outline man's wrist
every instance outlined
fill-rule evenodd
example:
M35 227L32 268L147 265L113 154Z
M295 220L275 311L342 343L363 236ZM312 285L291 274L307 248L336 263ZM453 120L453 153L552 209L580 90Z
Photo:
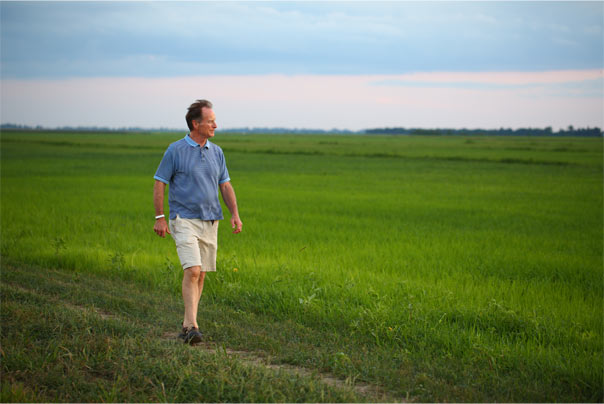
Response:
M165 218L165 215L164 214L160 214L160 215L155 216L155 220L162 219L160 218Z

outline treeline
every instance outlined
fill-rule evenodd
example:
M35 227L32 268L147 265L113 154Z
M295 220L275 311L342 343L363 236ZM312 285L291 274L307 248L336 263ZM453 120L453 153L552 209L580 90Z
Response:
M51 131L98 132L185 132L188 130L184 128L179 129L162 127L158 128L124 127L116 128L92 126L66 126L51 128L40 126L32 126L6 123L0 125L0 129L12 130L43 131ZM356 131L336 129L336 128L330 130L303 128L283 128L279 127L273 128L265 127L255 128L244 127L242 128L230 128L217 130L218 132L227 133L272 134L362 134L366 132L362 131Z
M566 130L561 129L555 133L551 127L542 128L525 128L513 129L509 128L491 129L430 129L397 127L375 128L357 131L334 129L329 130L302 128L232 128L218 130L223 133L294 134L373 134L402 135L451 136L455 135L468 136L560 136L593 137L602 137L604 132L599 128L576 128L569 126ZM155 128L127 127L116 128L92 126L65 126L53 128L6 123L0 125L0 130L29 130L89 132L183 132L187 129L163 128L165 127Z
M177 132L182 131L182 129L166 128L161 127L159 128L124 127L117 128L93 126L65 126L50 128L39 125L35 126L8 123L0 124L0 129L15 130L36 131L38 130L43 131L88 132Z
M542 128L521 128L517 129L505 128L487 130L483 129L431 129L409 128L396 127L392 128L378 128L365 130L365 133L370 134L408 135L470 135L478 135L517 136L569 136L592 137L601 137L603 134L601 128L579 128L575 129L573 126L569 126L567 130L561 129L555 133L551 127Z

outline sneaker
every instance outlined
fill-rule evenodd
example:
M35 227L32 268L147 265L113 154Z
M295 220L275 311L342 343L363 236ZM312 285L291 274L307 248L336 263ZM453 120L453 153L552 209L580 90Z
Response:
M193 327L188 329L185 336L183 340L185 344L186 343L192 344L201 342L202 340L202 335L198 328Z

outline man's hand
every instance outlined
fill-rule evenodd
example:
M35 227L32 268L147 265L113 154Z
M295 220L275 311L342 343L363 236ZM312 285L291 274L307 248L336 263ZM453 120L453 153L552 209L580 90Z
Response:
M158 219L155 221L154 230L157 235L163 238L165 238L166 233L167 234L171 234L169 230L168 225L166 219L162 217L162 218Z
M234 234L240 233L242 229L242 225L243 225L238 215L236 216L232 216L230 221L231 223L232 228L236 230L233 231L233 235Z

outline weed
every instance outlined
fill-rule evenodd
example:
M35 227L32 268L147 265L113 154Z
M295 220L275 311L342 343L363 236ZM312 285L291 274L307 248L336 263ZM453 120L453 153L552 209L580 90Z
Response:
M61 237L57 237L53 240L52 244L55 254L55 258L59 259L59 256L60 252L66 249L66 241Z
M124 254L118 251L110 255L110 256L108 260L111 266L111 269L118 271L123 271L125 268L125 259Z

